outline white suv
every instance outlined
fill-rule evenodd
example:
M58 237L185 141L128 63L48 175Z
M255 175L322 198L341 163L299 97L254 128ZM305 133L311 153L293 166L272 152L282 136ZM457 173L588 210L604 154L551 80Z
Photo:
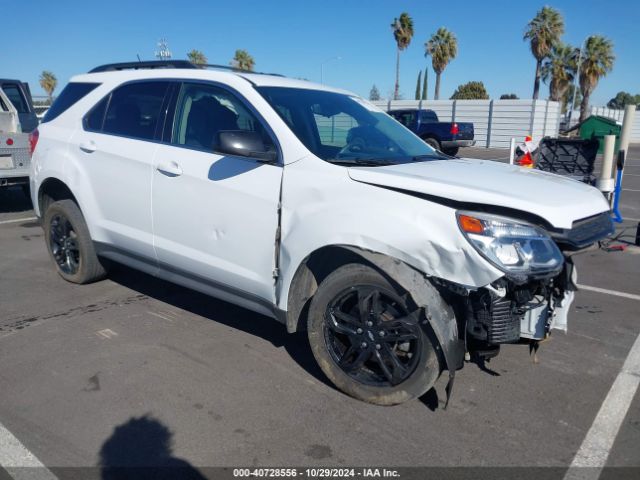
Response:
M280 76L198 68L186 62L155 63L105 65L71 80L43 120L33 156L30 187L36 212L42 218L47 245L60 276L74 283L88 283L104 277L106 258L276 318L291 332L307 328L311 349L323 372L341 390L359 399L378 404L397 404L427 392L444 369L449 371L448 393L455 370L461 367L466 353L481 359L495 355L501 343L538 342L554 328L566 329L567 311L576 286L571 254L591 246L612 232L608 203L595 188L560 176L489 161L451 158L435 150L378 108L348 92Z

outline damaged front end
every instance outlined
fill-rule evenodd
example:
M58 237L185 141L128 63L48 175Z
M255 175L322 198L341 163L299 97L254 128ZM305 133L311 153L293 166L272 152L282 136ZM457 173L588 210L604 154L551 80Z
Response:
M573 229L548 231L539 227L514 220L490 215L478 215L459 211L458 218L460 228L470 242L490 262L505 272L503 277L479 289L468 291L459 304L464 325L459 330L465 334L466 351L480 360L488 359L498 354L501 343L528 343L533 351L537 350L539 341L546 339L553 328L566 331L568 311L577 288L577 274L571 256L586 249L612 232L613 228L608 212L574 223Z

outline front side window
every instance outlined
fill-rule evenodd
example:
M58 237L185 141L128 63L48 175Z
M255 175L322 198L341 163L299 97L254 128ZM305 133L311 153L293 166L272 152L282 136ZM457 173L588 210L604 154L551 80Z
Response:
M104 133L124 136L146 140L153 140L156 135L156 130L162 117L162 107L169 82L156 82L137 82L122 86L111 92L101 131ZM95 125L100 123L100 104L92 111L87 120Z
M355 96L319 90L279 87L257 87L258 90L285 122L302 143L313 153L320 158L333 163L371 165L383 165L449 158L441 155L412 133L375 106Z
M218 151L220 131L248 131L258 133L262 138L267 149L275 151L272 141L262 125L252 112L248 110L242 102L227 90L212 85L184 83L182 87L177 101L172 140L173 145L186 146L211 152Z
M20 88L15 84L4 84L2 87L6 95L14 106L18 113L28 113L29 109L25 98Z

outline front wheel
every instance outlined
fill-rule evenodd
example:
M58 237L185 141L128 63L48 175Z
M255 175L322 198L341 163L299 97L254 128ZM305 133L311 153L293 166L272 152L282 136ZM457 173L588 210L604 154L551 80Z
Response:
M439 360L431 339L420 325L421 312L414 304L409 294L400 290L374 269L358 264L349 264L337 269L322 282L311 303L308 318L308 335L313 354L324 373L341 391L366 402L382 405L395 405L422 395L433 386L440 372Z

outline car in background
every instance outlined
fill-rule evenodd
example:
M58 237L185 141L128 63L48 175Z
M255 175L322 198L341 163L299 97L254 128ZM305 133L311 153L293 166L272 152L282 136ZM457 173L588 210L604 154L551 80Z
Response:
M460 147L466 147L475 145L473 123L467 122L440 122L437 115L433 110L425 109L403 109L401 110L391 110L386 112L393 117L416 134L432 147L454 157L457 154Z
M36 129L39 123L34 107L30 90L28 83L22 82L18 80L8 79L0 79L0 86L17 111L22 132L29 133ZM8 110L5 105L0 105L4 110Z
M19 107L24 106L24 96L20 95L16 97L20 90L13 89L13 85L8 85L9 93L5 92L4 88L0 86L0 188L17 186L21 186L25 194L29 195L29 175L31 153L30 148L31 137L37 130L27 133L23 132L20 119ZM17 98L18 108L13 102Z

